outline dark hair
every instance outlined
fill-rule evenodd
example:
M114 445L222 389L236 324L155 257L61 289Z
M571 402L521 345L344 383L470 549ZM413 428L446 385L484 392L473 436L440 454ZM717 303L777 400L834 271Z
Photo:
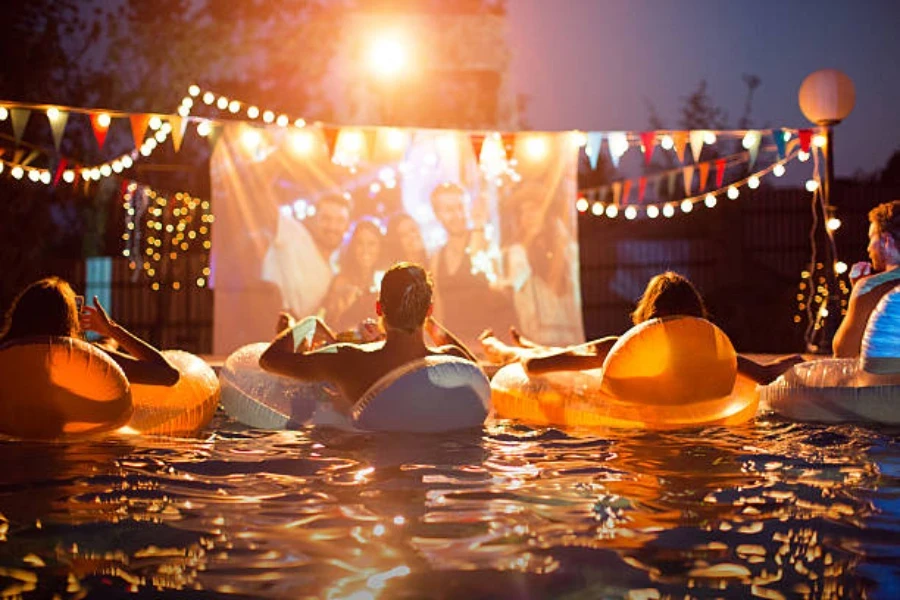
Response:
M405 223L411 223L415 226L421 237L421 230L417 221L410 214L403 212L398 212L393 214L388 218L386 230L384 251L383 254L384 258L393 262L407 261L414 262L421 258L422 259L426 258L424 240L422 242L422 256L420 257L406 255L399 238L399 228Z
M411 333L423 325L432 301L433 284L429 274L420 266L406 261L392 265L385 274L381 283L380 300L386 325L392 328Z
M376 234L380 242L383 242L384 235L378 223L370 217L365 217L353 223L345 237L339 253L339 260L340 272L353 283L371 285L373 281L373 273L364 273L363 268L357 260L354 249L357 242L358 233L362 231L369 231ZM380 255L376 260L376 270L380 262Z
M880 233L888 233L896 242L900 242L900 200L894 200L879 205L872 209L868 214L869 221L874 225Z
M457 193L464 197L467 193L466 190L458 184L453 182L445 182L436 186L432 191L430 195L430 200L433 211L435 209L436 199L440 194L443 194L448 192Z
M638 324L651 319L670 316L692 316L707 319L708 315L705 305L699 293L691 282L683 276L674 272L667 271L652 278L648 283L643 294L631 316L633 324Z
M347 198L340 194L328 193L317 200L316 205L317 209L318 209L326 204L331 204L336 205L343 209L347 210L348 212L352 210L352 203Z
M14 300L7 314L0 341L6 341L31 336L72 336L80 330L74 291L66 281L56 276L52 276L37 281L26 287Z

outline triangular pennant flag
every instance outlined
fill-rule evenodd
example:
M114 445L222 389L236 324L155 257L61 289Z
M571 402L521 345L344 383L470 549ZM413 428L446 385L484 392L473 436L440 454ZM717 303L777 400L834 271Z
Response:
M51 184L55 187L58 183L64 171L67 164L67 161L65 157L61 157L56 167L55 173Z
M649 165L651 161L654 149L656 138L656 131L640 132L640 136L642 147L644 154L645 165Z
M331 160L334 150L339 131L338 128L330 127L323 127L321 128L326 144L328 159Z
M149 122L152 117L150 114L134 114L129 117L135 148L139 148L142 144L144 140Z
M507 160L512 159L515 153L515 148L516 134L513 132L508 132L501 134L502 143L506 154Z
M623 185L621 203L623 204L627 203L629 198L632 186L632 182L630 179L624 181Z
M708 181L708 177L710 169L710 162L703 162L698 165L699 173L699 186L700 191L705 191Z
M675 188L678 171L676 170L671 170L668 175L667 188L667 197L671 199L675 196Z
M609 192L609 186L602 186L597 191L597 200L602 203L605 202Z
M69 113L63 110L55 109L52 113L48 111L48 119L50 123L53 138L56 151L59 152L62 138L68 119Z
M619 206L621 198L622 190L622 181L617 181L612 184L613 196L613 205Z
M25 153L25 149L17 149L14 154L13 161L12 161L14 165L22 165L22 159Z
M207 140L209 145L210 152L213 152L220 137L223 131L222 125L214 122L210 122L210 131L207 136Z
M693 181L694 165L689 165L684 167L683 168L683 181L684 185L685 197L691 197L693 194L692 185L693 187Z
M640 176L638 184L638 202L643 203L645 195L647 184L647 178L644 176Z
M102 149L110 124L109 115L105 113L90 113L90 120L94 134L100 148ZM102 120L105 123L101 123ZM105 118L100 118L105 116Z
M802 151L808 153L810 152L810 147L812 135L812 130L808 129L799 129L798 134L800 145Z
M784 159L786 155L786 138L784 129L774 129L772 133L778 156L779 160Z
M726 167L726 160L722 158L715 160L716 176L716 188L719 189L723 187L724 178Z
M688 139L688 134L684 131L677 131L672 133L673 145L680 162L684 164L685 151Z
M689 135L689 140L693 158L695 163L699 162L704 140L705 131L700 130L692 130Z
M20 164L23 166L28 166L36 159L41 155L41 151L34 148Z
M597 169L598 162L602 140L602 132L587 132L587 140L585 148L585 151L589 159L592 171Z
M171 132L170 132L174 149L176 153L180 151L186 126L186 121L183 117L176 115L170 115L168 120L172 128Z
M758 156L761 140L761 133L757 131L747 132L750 137L748 150L750 159L749 162L748 169L752 170L753 166L754 166Z
M485 135L481 134L470 134L470 140L474 153L476 161L480 160L481 153L484 143Z
M627 134L623 132L613 132L608 134L607 141L611 159L615 167L618 168L620 159L627 151L629 147L629 144Z
M9 110L11 118L15 142L17 145L21 140L31 114L30 109L14 108Z

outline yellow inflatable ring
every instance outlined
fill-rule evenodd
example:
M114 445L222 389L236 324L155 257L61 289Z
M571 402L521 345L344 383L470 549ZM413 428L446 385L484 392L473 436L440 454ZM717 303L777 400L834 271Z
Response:
M132 385L132 393L134 404L134 413L128 424L129 428L139 433L175 436L188 436L194 434L207 425L214 415L219 401L219 382L214 371L205 361L193 354L178 350L167 350L162 352L167 359L180 373L179 381L173 386L163 386L136 384Z
M559 372L529 376L519 363L506 366L497 373L491 383L495 417L516 419L536 425L570 427L614 427L660 429L744 423L755 416L758 404L755 382L737 374L737 358L733 347L724 332L708 321L693 316L650 320L631 329L617 341L600 369L578 372Z
M42 336L18 340L4 344L0 351L0 433L24 439L50 439L88 436L114 430L127 422L132 413L132 401L128 382L120 367L104 352L88 343L75 338Z

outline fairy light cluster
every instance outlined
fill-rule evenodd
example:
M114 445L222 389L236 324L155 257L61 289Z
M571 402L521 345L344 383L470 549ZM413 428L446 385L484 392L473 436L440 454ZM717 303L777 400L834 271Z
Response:
M127 186L123 201L123 208L126 213L126 231L122 236L125 246L121 254L129 260L129 269L142 271L150 281L151 290L158 291L165 285L170 285L173 290L178 291L187 285L206 286L210 272L208 254L211 247L210 234L214 219L209 202L192 196L185 192L179 192L169 198L147 187L140 187L134 181ZM199 250L208 258L199 273L190 274L188 282L170 278L164 282L162 276L165 261L173 262L192 250ZM140 194L139 202L136 202L136 194Z

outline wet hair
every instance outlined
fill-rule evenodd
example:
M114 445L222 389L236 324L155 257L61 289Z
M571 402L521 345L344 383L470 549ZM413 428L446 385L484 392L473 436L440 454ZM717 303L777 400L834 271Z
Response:
M79 321L75 299L76 295L69 284L59 277L52 276L37 281L26 287L14 300L7 314L3 329L0 333L0 342L32 336L72 336L79 331Z
M373 279L373 272L365 273L357 260L355 253L355 247L357 243L358 233L365 231L370 231L376 235L381 244L384 240L384 235L380 226L375 220L369 217L364 217L353 224L344 239L339 255L340 272L349 279L356 284L372 285ZM381 256L376 258L373 271L379 269ZM384 254L382 249L379 254Z
M466 190L458 184L453 182L444 182L434 188L430 195L430 200L433 211L436 208L436 200L439 195L448 193L456 193L464 197L467 195Z
M389 327L411 333L423 325L432 302L433 283L430 276L421 266L406 261L392 265L385 274L381 283L380 300L386 325Z
M868 214L869 221L874 225L880 233L888 233L896 242L900 242L900 200L894 200L879 205L872 209Z
M652 278L648 283L643 294L631 316L635 325L654 318L673 316L692 316L707 319L708 313L700 294L689 280L683 276L674 272L667 271Z

